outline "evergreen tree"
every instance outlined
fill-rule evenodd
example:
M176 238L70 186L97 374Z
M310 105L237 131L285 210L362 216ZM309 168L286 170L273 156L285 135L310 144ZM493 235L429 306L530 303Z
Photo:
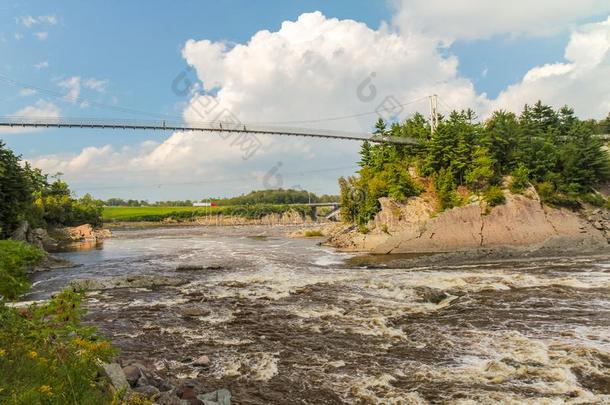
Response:
M482 136L484 137L482 143L486 145L496 163L496 171L500 173L508 173L514 165L515 154L518 138L519 124L516 117L513 113L502 111L498 111L493 113L491 118L487 122Z
M495 163L488 149L484 147L477 147L473 155L473 162L466 176L466 180L468 185L475 190L482 190L491 185L495 175L494 170Z
M370 167L372 163L372 155L371 146L369 142L368 141L364 141L361 147L360 153L361 157L360 161L357 163L362 167Z
M610 178L610 163L608 154L603 148L603 143L600 139L595 137L590 130L583 124L579 124L572 129L572 133L569 141L562 150L563 171L562 173L565 183L570 191L581 192L586 192L590 191L591 187L599 183L606 181Z
M4 143L0 141L0 238L4 238L9 237L19 224L25 218L25 214L32 202L32 193L31 184L28 178L26 170L20 166L20 156L16 156L10 149L6 148Z

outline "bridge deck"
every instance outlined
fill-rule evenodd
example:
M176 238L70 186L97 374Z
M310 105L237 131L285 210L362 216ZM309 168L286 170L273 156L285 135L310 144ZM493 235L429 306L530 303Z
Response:
M412 144L418 144L417 140L410 138L375 137L370 134L352 133L348 132L319 129L278 127L253 124L246 124L239 122L213 122L197 123L193 125L163 121L108 120L92 119L46 118L0 117L0 127L19 128L77 128L100 129L141 130L186 131L217 133L255 134L270 135L312 137L341 140L362 141L366 140L373 143Z

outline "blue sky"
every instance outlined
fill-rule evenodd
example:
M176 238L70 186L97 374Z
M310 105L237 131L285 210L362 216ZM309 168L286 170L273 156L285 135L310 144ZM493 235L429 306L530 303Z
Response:
M17 2L0 6L0 19L4 41L0 45L3 57L0 73L16 81L62 93L55 83L58 79L76 75L108 80L107 93L102 95L91 92L83 92L82 97L105 104L131 108L154 114L181 115L181 104L186 101L171 91L172 80L187 66L180 53L185 42L189 38L245 42L256 32L264 29L277 30L283 21L295 18L304 12L323 10L327 15L364 21L371 27L378 27L381 21L390 17L390 11L384 1L367 0L330 2L326 1L203 1L187 0L178 5L168 1L123 1L85 2L72 0L53 3L46 1ZM111 136L113 144L126 144L164 136L157 133L135 133L129 134L94 131L49 131L43 134L21 135L7 135L3 138L12 147L27 157L40 154L76 151L91 145L104 145ZM19 89L0 81L0 115L10 115L32 102L37 97L21 98L16 94ZM65 116L84 117L155 118L150 115L126 113L115 109L89 108L85 111L64 102ZM41 25L28 30L14 20L27 15L54 15L59 19L56 25ZM41 41L35 38L34 32L49 32L48 39ZM46 62L50 65L40 70L34 66ZM15 34L23 35L22 40L15 40Z
M71 0L59 2L39 1L6 1L0 7L0 115L13 115L29 107L67 117L136 118L149 119L156 116L182 116L191 101L172 92L171 82L188 64L181 52L190 38L199 42L203 51L192 57L196 68L191 80L202 79L205 86L209 65L218 62L209 58L202 40L227 44L226 55L237 43L246 46L257 32L267 30L274 34L280 30L284 21L296 21L305 13L321 11L325 22L332 18L338 18L338 27L347 27L346 18L363 23L376 35L383 37L388 32L399 32L407 47L433 48L418 60L405 61L403 66L430 63L430 70L438 69L443 82L458 86L447 91L445 99L452 105L471 102L492 104L510 85L519 84L531 69L549 64L568 63L563 55L575 31L587 24L603 21L609 12L589 4L590 9L565 10L575 18L559 16L548 24L561 26L556 31L539 33L525 29L516 16L500 21L497 32L487 27L478 34L457 30L447 33L444 26L434 26L434 21L426 22L425 12L434 13L434 0L423 3L417 0L391 1L382 0L302 1L249 1L245 0L215 1L108 1L86 2ZM160 133L78 130L46 130L32 133L0 133L0 138L19 153L50 170L65 167L67 179L77 185L77 192L93 191L105 198L114 195L157 199L175 196L197 198L203 194L228 195L262 187L248 179L235 186L177 186L166 192L123 168L102 178L91 176L83 179L75 168L97 170L94 166L66 164L87 148L95 148L97 164L104 164L98 150L108 145L119 161L135 150L155 147L145 142L151 140L163 146L173 135ZM306 163L283 164L288 173L304 172L311 167L349 167L357 158L352 147L335 155L325 154L325 146L302 145ZM239 161L223 160L214 176L239 183L244 171L262 174L284 154L269 155L238 170ZM416 75L415 71L390 69L386 91L402 95L402 102L413 93L413 82L401 82L403 77ZM351 173L347 170L329 173L327 180L298 178L299 185L320 192L336 192L336 176ZM304 107L300 116L296 111L284 112L287 118L310 117L322 114ZM421 13L422 27L402 21L402 14ZM342 103L341 95L354 93L351 88L319 97ZM373 106L355 104L353 108L337 108L337 113L370 111ZM226 72L219 76L228 90L235 73ZM237 100L251 94L254 89L237 96L227 90L224 100ZM351 69L345 75L354 74L349 86L358 85L360 70ZM503 95L504 99L517 103L526 97L520 89L517 96ZM77 83L78 101L66 99L65 95L76 89L69 84ZM272 100L257 100L284 115L281 105L275 106ZM270 83L264 94L282 87L284 83ZM147 178L159 176L165 184L172 180L152 171ZM442 17L451 20L465 17L457 13ZM457 67L440 67L444 62L454 60ZM253 69L258 60L252 59L243 69ZM333 107L320 110L333 117ZM38 91L24 91L23 86L34 86ZM310 97L293 90L295 98ZM280 56L273 62L281 67L284 63ZM148 113L124 112L124 107ZM385 66L380 61L362 64ZM181 174L186 183L193 179ZM337 72L344 67L330 66ZM131 187L136 183L142 186L136 190ZM246 117L249 109L241 105ZM474 20L472 32L478 31ZM353 52L361 51L355 43Z

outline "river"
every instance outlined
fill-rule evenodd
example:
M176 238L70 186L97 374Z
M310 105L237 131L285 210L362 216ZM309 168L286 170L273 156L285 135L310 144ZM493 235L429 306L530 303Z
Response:
M154 288L113 289L88 293L86 318L121 349L121 359L135 359L171 378L192 378L201 381L207 390L228 388L236 404L443 403L610 403L610 256L532 259L490 262L429 264L406 257L370 257L341 253L317 244L321 239L293 239L282 236L291 229L278 226L165 228L118 231L98 249L60 254L80 266L35 274L31 300L44 298L66 286L72 279L152 275L184 278L187 284ZM212 360L209 368L194 368L190 362L203 354Z

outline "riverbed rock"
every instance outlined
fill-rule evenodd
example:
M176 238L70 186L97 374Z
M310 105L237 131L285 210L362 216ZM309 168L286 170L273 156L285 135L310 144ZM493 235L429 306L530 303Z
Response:
M155 400L155 404L160 405L190 405L188 401L181 399L176 395L176 392L173 388L172 390L161 392Z
M198 399L198 394L200 391L200 387L198 383L194 381L186 380L188 381L184 381L176 391L176 394L180 399L185 400L191 405L202 405L204 404L202 400Z
M415 290L422 299L423 301L435 304L438 304L450 296L443 291L438 289L427 287L420 287L415 289Z
M41 228L32 228L27 221L23 221L11 236L11 239L20 241L34 245L44 250L50 251L57 247L58 243L54 239L50 237L45 229Z
M109 364L103 364L102 366L106 376L108 377L111 383L116 390L119 391L126 388L129 389L130 385L120 365L116 363L111 363Z
M193 362L193 366L200 367L208 367L210 364L210 360L208 356L204 355L202 355Z
M189 281L180 278L165 276L123 276L118 277L99 279L79 279L73 280L70 284L71 287L80 291L86 291L103 290L121 288L155 288L165 286L178 286L186 284Z
M200 271L211 270L215 271L220 270L224 270L228 269L225 266L213 264L213 265L191 265L185 264L187 265L180 265L176 267L176 271L179 272L189 272Z
M131 386L134 387L138 381L142 376L141 370L138 367L133 365L128 365L130 366L127 366L122 369L127 381L128 381Z
M160 393L160 390L153 386L147 385L143 386L142 386L134 388L134 392L140 393L141 394L147 398L153 398L157 397Z
M184 317L190 318L191 317L200 317L207 316L212 312L209 310L196 306L188 306L180 309L180 314Z
M220 389L213 392L197 396L203 403L205 405L230 405L231 401L231 394L229 390L225 389Z

